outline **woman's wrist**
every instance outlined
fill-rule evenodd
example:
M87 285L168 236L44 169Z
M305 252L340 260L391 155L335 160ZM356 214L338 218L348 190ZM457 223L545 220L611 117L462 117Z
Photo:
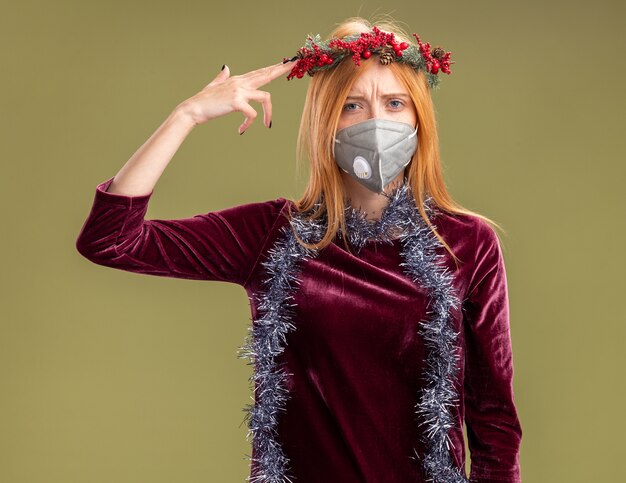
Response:
M197 126L198 124L194 115L195 107L187 100L176 106L171 115L179 122L187 126L190 130Z

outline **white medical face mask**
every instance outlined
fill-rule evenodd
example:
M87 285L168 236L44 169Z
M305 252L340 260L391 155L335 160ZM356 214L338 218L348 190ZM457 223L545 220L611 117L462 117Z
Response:
M372 191L382 193L384 189L404 168L410 161L417 149L417 128L406 123L378 118L373 118L347 127L338 131L335 138L333 155L338 165L360 183Z

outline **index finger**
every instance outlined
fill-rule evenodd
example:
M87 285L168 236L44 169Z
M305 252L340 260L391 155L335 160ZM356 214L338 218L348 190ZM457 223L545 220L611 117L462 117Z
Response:
M281 62L252 71L241 76L251 81L252 87L257 88L268 83L280 76L289 73L293 68L297 60L293 60L286 63Z

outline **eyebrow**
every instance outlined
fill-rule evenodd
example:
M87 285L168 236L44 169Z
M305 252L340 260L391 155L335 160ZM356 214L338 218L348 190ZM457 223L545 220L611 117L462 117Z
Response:
M408 94L402 93L389 93L391 94L386 94L380 97L384 98L397 97L401 97L407 99L411 98ZM366 100L366 98L362 96L347 96L346 100L350 99L359 100Z

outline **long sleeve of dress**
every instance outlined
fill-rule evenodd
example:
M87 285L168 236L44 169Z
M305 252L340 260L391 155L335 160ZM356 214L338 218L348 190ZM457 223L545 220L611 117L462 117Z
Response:
M114 177L97 186L91 210L76 240L76 248L84 257L97 264L117 269L143 274L188 279L221 281L244 285L255 267L267 239L286 201L283 197L264 202L246 204L181 219L167 220L144 220L152 193L138 196L129 196L106 192Z
M475 267L467 298L464 302L464 320L466 351L465 378L464 383L465 417L471 461L470 482L475 483L517 483L521 481L519 458L522 430L514 402L512 348L509 318L509 306L505 265L497 236L491 226L481 222L478 232Z

